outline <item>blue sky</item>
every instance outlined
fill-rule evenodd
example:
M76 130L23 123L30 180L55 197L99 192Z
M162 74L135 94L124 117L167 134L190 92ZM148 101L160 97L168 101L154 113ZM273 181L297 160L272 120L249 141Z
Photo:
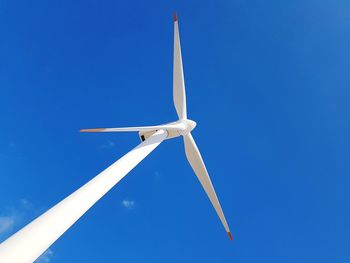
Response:
M254 1L63 1L0 1L0 236L3 240L82 185L139 143L137 134L79 134L79 128L158 124L175 120L176 116L172 101L173 10L178 10L187 93L189 117L198 122L193 133L207 166L235 240L230 241L186 160L181 139L167 141L148 157L102 199L53 245L41 262L295 262L348 262L350 258L350 178L350 124L349 88L350 80L350 2L338 0Z

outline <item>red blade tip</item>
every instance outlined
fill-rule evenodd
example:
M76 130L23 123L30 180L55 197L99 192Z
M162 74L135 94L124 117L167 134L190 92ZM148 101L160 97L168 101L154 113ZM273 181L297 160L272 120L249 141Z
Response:
M174 22L178 21L177 13L175 11L174 14Z
M233 239L231 232L227 232L230 239L230 240L234 240Z

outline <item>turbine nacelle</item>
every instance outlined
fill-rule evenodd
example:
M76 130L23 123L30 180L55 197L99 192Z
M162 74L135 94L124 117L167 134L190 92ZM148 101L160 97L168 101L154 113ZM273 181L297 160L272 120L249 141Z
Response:
M135 126L134 131L139 131L139 136L141 140L141 141L145 141L147 139L159 130L165 130L167 133L167 138L165 139L170 139L181 136L185 136L191 132L196 126L196 122L192 120L186 119L180 119L180 120L173 122L155 126L136 127ZM112 128L110 129L109 129L99 130L103 132L114 131L124 131L119 128ZM92 131L96 131L96 129L92 129ZM82 130L85 131L90 131L88 130Z

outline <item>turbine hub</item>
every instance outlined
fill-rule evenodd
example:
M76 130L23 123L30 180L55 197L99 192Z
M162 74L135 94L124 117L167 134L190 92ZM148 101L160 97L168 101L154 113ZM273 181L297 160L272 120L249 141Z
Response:
M185 135L192 131L196 126L196 122L193 121L188 119L184 119L186 120L181 120L181 122L184 126L184 127L180 132L181 135Z
M189 131L192 131L196 126L197 125L195 121L191 120L186 120L186 123L188 127L187 129L189 129Z

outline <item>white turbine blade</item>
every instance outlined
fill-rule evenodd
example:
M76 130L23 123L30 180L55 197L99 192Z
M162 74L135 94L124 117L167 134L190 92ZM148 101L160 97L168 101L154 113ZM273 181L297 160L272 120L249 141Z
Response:
M174 15L174 51L173 74L173 97L174 103L179 119L187 119L186 100L185 87L183 69L181 51L179 32L178 25L178 21L176 13Z
M157 126L148 126L132 127L112 128L101 128L85 129L81 129L80 132L142 132L153 131L163 129L171 130L174 129L174 130L178 129L178 126L172 125L159 125Z
M184 142L186 155L189 162L201 184L210 200L216 211L223 225L231 240L232 240L232 236L228 225L218 199L211 181L204 163L200 153L196 144L190 132L189 134L184 136Z
M85 129L81 129L80 132L133 132L146 131L150 131L155 130L160 128L156 126L142 126L140 127L131 127L113 128L99 128Z

